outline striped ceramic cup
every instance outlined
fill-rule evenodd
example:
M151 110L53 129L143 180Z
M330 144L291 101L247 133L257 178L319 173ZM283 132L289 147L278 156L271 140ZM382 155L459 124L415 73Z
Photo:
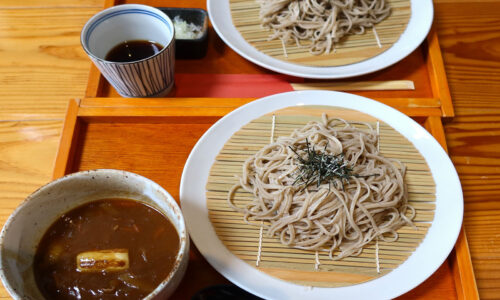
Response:
M133 4L125 4L112 7L102 11L93 16L84 26L81 35L81 44L88 55L104 76L122 97L159 97L168 94L174 84L175 46L173 22L163 13L159 10L149 6ZM164 47L158 52L150 57L129 62L117 62L105 60L108 53L116 46L127 41L153 41Z

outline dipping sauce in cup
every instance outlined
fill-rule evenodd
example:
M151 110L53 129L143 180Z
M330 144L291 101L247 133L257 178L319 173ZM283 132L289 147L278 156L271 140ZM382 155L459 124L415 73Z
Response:
M102 11L93 16L85 25L81 34L81 43L85 51L107 80L117 91L122 97L161 97L169 93L174 84L175 50L174 26L169 17L159 10L150 6L134 4L127 4L112 7Z
M116 46L108 52L105 59L108 61L119 62L128 62L140 60L153 56L160 52L163 46L153 41L138 40L136 41L126 41Z

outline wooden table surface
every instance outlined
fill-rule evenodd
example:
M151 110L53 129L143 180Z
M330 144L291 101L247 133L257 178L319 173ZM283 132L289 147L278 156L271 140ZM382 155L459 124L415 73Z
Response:
M83 96L91 63L81 48L79 40L80 30L87 19L102 8L104 0L77 0L73 1L53 0L40 1L32 0L2 0L0 4L0 205L0 226L4 223L15 207L30 193L50 180L65 111L69 99ZM484 299L500 299L500 23L500 0L435 0L435 19L454 105L456 117L446 122L445 127L450 155L460 175L465 199L465 215L464 220L480 296ZM7 292L0 286L0 298L9 298Z

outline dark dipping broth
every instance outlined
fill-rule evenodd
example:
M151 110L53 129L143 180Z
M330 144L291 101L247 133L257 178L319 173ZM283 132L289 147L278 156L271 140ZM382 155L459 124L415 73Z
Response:
M158 43L153 41L141 40L133 40L131 41L125 41L117 45L110 50L106 56L104 60L115 62L129 62L141 60L152 56L160 52L164 47Z
M169 274L173 267L180 244L177 231L167 218L155 209L143 203L126 199L104 199L82 205L61 216L45 233L38 247L34 261L34 273L37 284L43 295L48 299L140 299L146 296L158 286ZM121 258L128 251L128 262Z

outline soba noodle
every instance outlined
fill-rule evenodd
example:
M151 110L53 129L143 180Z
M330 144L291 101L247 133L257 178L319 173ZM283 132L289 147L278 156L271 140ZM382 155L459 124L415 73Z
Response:
M264 226L268 236L277 236L282 244L299 249L327 251L332 259L339 259L360 254L364 245L377 238L386 241L395 241L398 237L396 230L402 226L411 224L416 211L408 205L407 188L404 180L405 166L399 161L383 157L377 149L378 134L369 124L345 121L341 119L329 119L324 114L321 122L310 122L302 128L295 130L289 137L280 137L273 143L269 144L245 161L239 183L232 187L228 195L228 202L233 209L242 213L247 223L257 226ZM343 157L343 166L351 170L351 177L335 178L309 184L297 180L302 163L307 159L307 151L313 148L316 154L332 157ZM239 188L254 194L253 201L244 207L239 207L235 204L234 195ZM409 216L404 216L408 209Z
M295 42L299 48L309 48L310 53L317 55L324 53L330 53L334 48L335 43L339 42L342 37L349 34L363 34L366 28L372 27L390 15L390 9L385 0L257 0L260 5L260 18L262 26L273 31L270 40L281 38L283 45Z

